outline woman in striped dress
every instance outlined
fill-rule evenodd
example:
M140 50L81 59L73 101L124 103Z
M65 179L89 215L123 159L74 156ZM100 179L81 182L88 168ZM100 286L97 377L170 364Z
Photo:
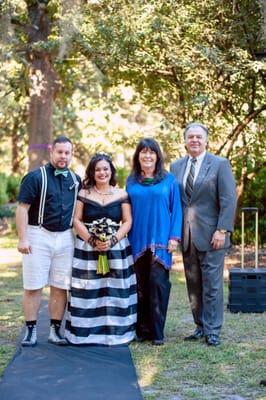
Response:
M77 233L72 273L72 283L69 297L65 332L65 336L71 344L82 345L90 344L109 345L117 345L126 344L133 340L135 335L136 311L137 296L136 291L136 277L134 271L132 254L127 235L132 223L131 208L126 190L116 188L115 169L109 156L104 154L96 154L91 160L86 170L83 187L79 193L73 224ZM103 262L104 266L103 270L99 269L99 259ZM107 221L108 229L103 225ZM105 267L109 268L109 272L105 272Z

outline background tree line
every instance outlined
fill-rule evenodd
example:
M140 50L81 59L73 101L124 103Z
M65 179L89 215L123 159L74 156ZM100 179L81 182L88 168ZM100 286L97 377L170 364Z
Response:
M146 0L70 1L3 0L0 4L1 20L1 34L0 121L1 156L0 171L19 175L47 161L49 146L54 136L65 134L75 142L75 158L84 166L95 151L111 152L121 169L121 176L125 176L130 167L131 153L140 137L152 135L159 141L164 151L167 163L185 154L182 135L184 125L194 120L199 120L208 126L210 131L209 151L229 158L237 180L238 206L257 206L260 211L260 241L265 244L265 176L265 120L266 100L265 91L266 7L263 0L204 1ZM250 239L254 217L249 216Z

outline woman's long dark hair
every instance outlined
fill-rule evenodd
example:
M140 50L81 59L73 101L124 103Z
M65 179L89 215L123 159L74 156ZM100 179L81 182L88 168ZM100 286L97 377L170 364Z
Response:
M83 183L83 187L84 189L88 189L94 186L95 186L96 182L94 176L95 174L96 164L100 161L104 160L109 163L111 170L111 174L110 185L112 186L116 186L117 182L116 177L116 170L109 155L102 153L96 153L91 159L86 169L85 173L85 177L82 183Z
M154 138L145 138L141 140L140 141L137 146L135 152L133 156L133 164L131 174L135 180L136 179L141 175L142 169L141 171L141 166L139 160L139 156L140 152L144 149L150 149L150 150L155 152L157 156L157 159L155 167L154 175L157 176L164 176L168 173L167 172L164 167L164 160L162 152L159 145Z

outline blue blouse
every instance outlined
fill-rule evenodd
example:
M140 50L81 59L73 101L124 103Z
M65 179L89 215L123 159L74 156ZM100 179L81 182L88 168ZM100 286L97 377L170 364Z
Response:
M158 183L150 186L143 185L139 183L130 175L127 181L126 189L129 195L132 207L132 213L133 221L131 229L128 234L129 241L132 247L133 256L135 261L144 254L146 250L150 249L153 253L158 262L168 269L172 268L172 254L168 253L167 249L169 239L181 240L182 214L182 208L180 198L179 186L173 174L167 173L164 179Z

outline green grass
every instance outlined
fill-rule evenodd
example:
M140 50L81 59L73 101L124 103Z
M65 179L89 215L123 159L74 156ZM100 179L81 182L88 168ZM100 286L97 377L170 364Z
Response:
M172 289L165 331L166 341L164 346L151 346L149 342L141 343L131 343L130 348L137 372L144 400L266 400L266 388L260 387L259 383L261 379L266 379L266 313L242 313L232 314L227 311L226 304L228 296L228 285L225 281L225 319L221 337L222 344L214 348L206 346L203 341L192 343L184 342L183 337L193 331L194 327L189 307L184 276L182 272L171 271ZM22 290L21 265L0 264L0 374L2 374L6 365L15 352L17 338L20 332L23 322L21 300ZM16 247L16 239L10 235L7 241Z
M258 382L266 377L266 313L232 314L228 312L225 305L225 319L221 337L222 343L219 347L207 347L203 340L195 343L184 342L183 337L193 331L194 327L188 303L183 273L173 272L171 273L172 289L165 332L166 342L164 346L155 348L147 343L134 343L130 345L134 361L138 372L139 380L145 400L182 400L229 399L238 394L238 400L243 399L266 400L266 389L260 387ZM225 282L225 304L228 297L228 286Z
M0 374L2 374L7 362L13 355L15 351L15 344L23 322L21 301L22 289L21 266L12 266L9 264L0 265Z

